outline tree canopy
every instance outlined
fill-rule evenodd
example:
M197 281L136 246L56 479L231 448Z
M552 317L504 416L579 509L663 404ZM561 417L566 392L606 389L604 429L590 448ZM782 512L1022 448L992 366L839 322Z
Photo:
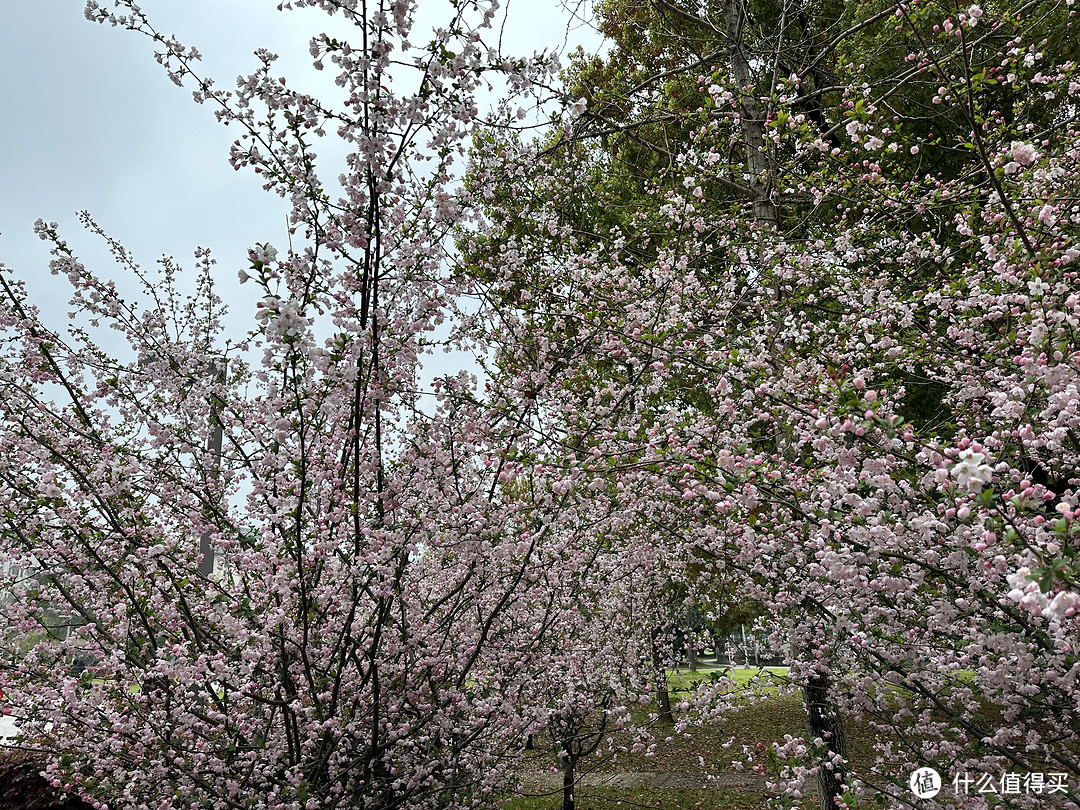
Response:
M0 669L4 692L25 711L23 739L48 754L55 783L117 806L279 808L472 806L496 800L508 777L503 754L548 733L570 772L597 729L633 721L629 706L661 690L679 622L763 616L808 710L807 734L774 743L787 803L816 780L821 807L862 807L872 794L909 804L911 770L1080 773L1077 703L1080 355L1076 353L1080 80L1070 3L985 4L607 0L596 14L613 47L601 57L577 56L558 80L550 60L514 58L488 46L496 3L450 3L447 26L420 36L412 3L291 2L346 16L356 39L314 36L311 57L338 70L339 104L298 93L271 75L272 55L230 95L197 73L197 52L158 32L133 2L118 0L111 11L91 1L87 16L151 37L169 74L241 132L230 157L293 205L285 241L253 245L241 278L264 294L247 336L222 335L218 275L208 251L197 254L197 294L184 298L171 261L154 277L86 217L153 304L129 305L43 220L37 224L81 319L68 337L46 328L13 271L0 273L0 554L29 576L1 610L24 653ZM420 404L420 359L448 324L450 345L479 353L486 379L463 372L437 381L433 408ZM868 768L854 770L847 759L843 716L895 732ZM722 678L687 701L683 715L720 722L739 702ZM313 144L333 131L353 149L337 187L322 182ZM513 108L556 87L556 111L534 136ZM99 322L121 331L138 359L111 357L93 337ZM484 118L475 93L488 76L505 80L507 98ZM1001 805L1080 802L1075 783L1050 796L999 795ZM97 674L71 675L74 657L93 658ZM220 552L221 566L206 571L206 548Z

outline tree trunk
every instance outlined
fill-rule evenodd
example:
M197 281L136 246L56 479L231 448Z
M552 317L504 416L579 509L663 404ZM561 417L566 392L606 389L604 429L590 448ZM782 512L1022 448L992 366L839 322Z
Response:
M771 165L765 142L764 131L765 116L753 87L755 83L751 74L751 58L747 51L743 32L747 19L745 0L726 0L724 4L724 21L727 37L732 74L741 91L739 95L740 115L739 122L746 145L746 165L749 176L749 187L753 193L753 212L756 223L761 228L775 233L779 231L779 214L773 198L775 187L775 167Z
M658 643L662 632L658 629L654 629L651 635L651 643L655 685L655 697L659 711L659 718L661 722L674 725L675 721L668 688L664 663L658 654Z
M839 714L829 701L830 678L827 672L814 671L804 689L804 696L810 740L820 737L824 741L829 752L840 757L842 761L830 766L832 757L823 757L819 767L817 779L820 810L836 810L838 797L842 795L845 776L843 761L846 757L846 743Z
M698 658L696 650L693 643L687 645L686 651L688 662L689 671L695 674L698 670Z
M574 810L575 806L574 786L575 784L575 765L574 760L570 753L564 749L562 758L563 770L563 791L562 810Z
M668 724L674 725L675 721L670 695L667 688L666 675L661 672L658 676L659 679L656 688L656 699L659 710L659 717L660 721Z
M740 126L746 145L746 166L750 178L749 186L753 194L753 211L756 225L763 232L758 244L759 259L764 259L768 251L769 234L779 234L781 229L780 213L772 196L776 188L775 165L771 164L764 136L765 113L761 108L751 72L752 54L748 53L744 32L748 17L745 0L724 0L724 23L732 74L740 89ZM811 738L821 737L825 741L829 751L844 757L844 741L838 713L829 701L830 678L827 673L814 673L804 691L804 698ZM829 759L823 757L818 771L819 805L822 810L834 810L844 778L842 766L832 766ZM775 293L779 300L780 290L778 286Z

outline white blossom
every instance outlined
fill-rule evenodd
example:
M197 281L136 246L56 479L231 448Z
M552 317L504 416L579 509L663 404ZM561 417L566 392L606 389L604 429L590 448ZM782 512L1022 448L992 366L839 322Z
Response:
M980 492L984 486L992 480L993 474L993 468L985 463L986 455L969 448L962 451L959 455L959 462L952 467L950 471L957 481L958 485L970 492Z
M252 261L259 262L263 264L267 264L276 260L277 254L277 250L268 244L258 244L248 252Z

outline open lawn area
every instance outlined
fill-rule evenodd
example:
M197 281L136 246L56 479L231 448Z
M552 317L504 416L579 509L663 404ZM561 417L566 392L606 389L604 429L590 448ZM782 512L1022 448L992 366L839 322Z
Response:
M751 683L760 673L759 669L702 667L694 674L684 670L668 672L673 705L688 695L694 684L712 679L721 673L734 679L737 690L747 690L745 703L717 721L691 725L680 731L669 725L654 723L652 750L632 752L633 736L623 732L612 733L596 753L582 761L575 792L576 810L595 808L729 808L736 810L765 807L771 793L765 784L777 778L768 754L774 741L807 734L805 711L800 695L781 695L774 685L751 690ZM535 750L523 752L520 764L524 795L508 798L504 805L507 810L545 810L561 807L561 776L553 750L546 739L536 741ZM866 772L874 762L874 746L881 734L866 723L844 718L848 758L853 770ZM807 794L796 807L817 808L813 785L808 785ZM860 807L883 808L891 806L883 796L865 800ZM769 668L768 673L781 681L786 675L786 668ZM639 720L645 718L656 706L641 709ZM759 697L749 700L752 691Z

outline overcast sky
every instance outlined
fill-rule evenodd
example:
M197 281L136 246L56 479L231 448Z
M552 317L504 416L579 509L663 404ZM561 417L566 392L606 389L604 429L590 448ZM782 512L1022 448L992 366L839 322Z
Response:
M133 291L105 260L96 242L79 228L74 213L86 209L146 267L163 254L173 255L188 269L195 246L209 246L218 262L221 295L232 303L231 328L246 332L254 312L254 290L238 287L237 271L246 264L246 249L260 240L284 244L285 202L262 191L257 178L249 171L233 172L227 161L228 147L237 134L214 121L211 108L193 103L189 88L176 88L153 59L151 43L137 34L85 21L82 0L0 0L0 248L0 262L29 285L33 299L54 328L64 328L67 292L61 279L48 274L48 245L33 236L34 219L59 222L62 233L87 265ZM252 72L257 64L251 52L262 46L281 54L280 74L298 78L297 87L310 91L333 77L312 71L307 48L311 35L327 29L328 16L315 10L277 12L277 0L144 0L140 3L158 30L202 51L204 73L215 78L218 88L233 88L236 76ZM569 30L570 44L596 49L598 40L588 27L575 25L557 0L511 0L504 42L508 51L528 54L546 48L563 48ZM441 19L448 0L417 0L424 16Z

